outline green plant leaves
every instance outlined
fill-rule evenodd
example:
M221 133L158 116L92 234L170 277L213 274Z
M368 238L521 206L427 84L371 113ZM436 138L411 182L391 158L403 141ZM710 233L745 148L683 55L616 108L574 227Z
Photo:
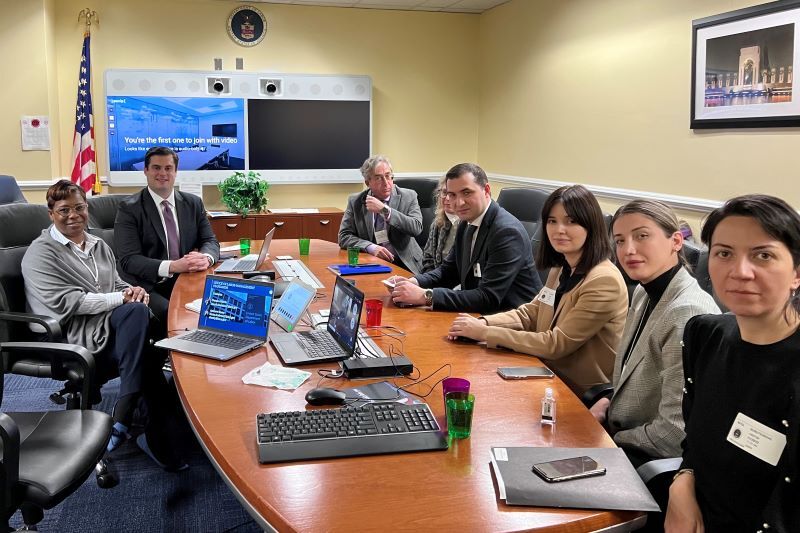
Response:
M264 210L268 203L267 193L269 188L269 183L261 179L259 173L252 171L245 173L241 171L236 171L235 173L218 184L222 200L229 210L246 217L250 212L258 213Z

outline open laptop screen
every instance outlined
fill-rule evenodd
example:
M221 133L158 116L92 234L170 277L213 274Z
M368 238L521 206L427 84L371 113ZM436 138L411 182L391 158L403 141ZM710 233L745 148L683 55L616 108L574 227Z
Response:
M209 275L206 279L199 320L199 327L237 335L266 339L274 290L272 284L226 277Z
M354 352L358 334L360 320L364 299L364 294L340 276L337 276L333 292L330 313L327 327L328 331L347 352L351 354Z

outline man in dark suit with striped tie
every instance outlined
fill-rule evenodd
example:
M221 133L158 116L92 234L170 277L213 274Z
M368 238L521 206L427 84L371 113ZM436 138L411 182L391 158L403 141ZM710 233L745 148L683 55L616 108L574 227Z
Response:
M144 170L147 180L147 187L125 199L119 206L114 229L115 252L121 277L128 282L142 287L150 293L150 307L165 329L170 295L178 275L185 272L204 271L219 259L219 244L210 225L201 199L195 195L182 193L174 189L178 165L178 155L168 147L153 147L146 152Z

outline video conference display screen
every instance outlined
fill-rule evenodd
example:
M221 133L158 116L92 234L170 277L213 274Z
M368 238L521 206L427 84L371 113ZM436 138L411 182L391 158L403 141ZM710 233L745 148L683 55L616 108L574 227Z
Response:
M336 169L358 169L369 155L370 141L370 101L281 100L255 99L247 101L249 168L257 170Z
M148 148L159 145L170 147L180 154L180 170L245 170L245 140L243 136L245 117L244 98L108 96L107 103L109 152L110 171L141 171L144 167L144 156Z

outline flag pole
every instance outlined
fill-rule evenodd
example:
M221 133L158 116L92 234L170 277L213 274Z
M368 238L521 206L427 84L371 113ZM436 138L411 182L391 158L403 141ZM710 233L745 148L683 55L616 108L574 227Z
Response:
M78 19L79 23L83 18L85 23L84 38L91 35L91 26L93 22L97 25L99 25L99 18L96 12L90 8L87 7L80 11L78 15ZM100 180L99 167L97 155L97 150L95 149L93 154L95 169L95 179L92 188L92 193L98 195L102 193L102 185ZM91 93L93 85L91 77L89 78L90 91Z

